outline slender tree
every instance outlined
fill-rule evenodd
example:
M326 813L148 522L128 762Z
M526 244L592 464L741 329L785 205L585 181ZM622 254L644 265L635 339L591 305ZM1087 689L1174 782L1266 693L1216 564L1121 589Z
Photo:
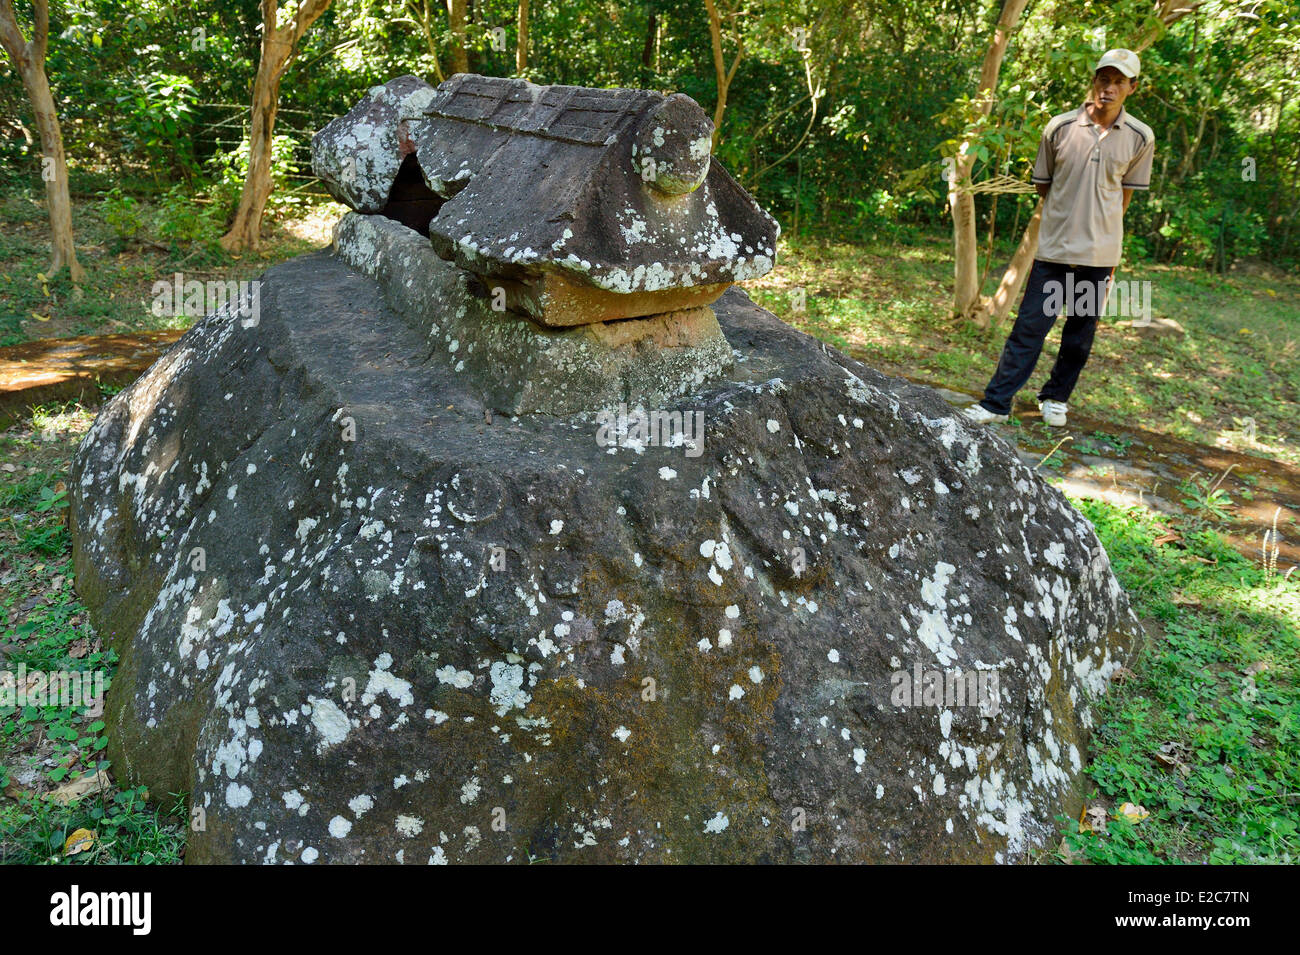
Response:
M464 73L469 71L468 58L466 43L467 21L467 0L446 0L451 37L450 50L450 73Z
M20 74L34 113L41 144L42 170L50 222L52 255L47 274L51 278L66 266L73 284L84 282L85 274L77 259L73 237L68 173L61 129L45 67L49 27L48 0L32 0L32 27L30 40L24 37L12 0L0 0L0 41Z
M717 98L713 120L715 126L713 137L715 147L720 139L722 123L727 103L728 91L745 53L743 32L741 22L742 10L738 8L720 10L715 0L705 0L705 6L709 21L710 36L717 89ZM729 68L726 64L723 48L724 33L730 27L734 32L736 52Z
M949 203L953 218L955 253L954 295L953 308L955 315L965 318L975 318L979 305L978 240L976 231L974 195L960 187L970 180L975 161L975 133L976 123L972 123L968 134L958 148L949 182ZM977 120L990 115L999 73L1009 40L1029 0L1004 0L998 22L986 48L974 105Z
M528 55L529 7L528 0L519 0L518 6L517 25L516 60L516 73L522 77L527 69Z
M412 24L419 30L425 42L433 68L437 84L445 80L439 60L438 42L433 33L432 15L433 0L405 0L404 11L408 16L397 18L394 22Z
M297 53L300 41L307 30L329 7L331 0L299 0L292 8L292 16L282 23L277 0L261 0L263 31L259 63L254 82L250 118L248 171L233 223L220 244L229 251L257 249L261 243L260 231L262 218L272 187L272 145L281 82Z

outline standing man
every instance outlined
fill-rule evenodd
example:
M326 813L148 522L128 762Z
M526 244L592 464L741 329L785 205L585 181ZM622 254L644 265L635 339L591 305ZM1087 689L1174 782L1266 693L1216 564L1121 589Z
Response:
M1152 129L1124 110L1124 101L1138 87L1139 55L1124 48L1107 51L1095 67L1090 99L1078 109L1055 116L1044 129L1032 178L1043 201L1037 252L1017 316L983 400L963 411L970 421L981 424L1008 420L1013 397L1032 375L1045 338L1064 307L1068 312L1057 360L1038 397L1044 421L1055 428L1066 425L1067 402L1090 353L1097 322L1121 254L1124 214L1135 190L1149 188L1155 143Z

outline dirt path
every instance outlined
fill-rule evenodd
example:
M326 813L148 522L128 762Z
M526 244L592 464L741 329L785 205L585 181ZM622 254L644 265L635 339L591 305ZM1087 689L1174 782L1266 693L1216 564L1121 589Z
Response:
M1034 403L1017 400L1012 414L1022 422L1019 427L1004 423L992 427L1015 447L1023 460L1044 472L1062 477L1061 488L1072 495L1104 500L1117 505L1139 504L1168 515L1197 513L1196 504L1215 486L1230 497L1229 520L1213 519L1214 526L1237 551L1255 561L1265 561L1264 532L1277 527L1277 570L1283 574L1300 564L1300 468L1270 459L1184 441L1127 424L1121 425L1071 412L1066 429L1048 429ZM908 379L935 389L954 406L966 406L980 395L954 391L920 379ZM1198 490L1190 486L1194 479L1201 482Z
M99 386L126 387L156 360L180 335L179 330L113 335L42 339L0 349L0 427L4 427L25 415L31 406L50 402L75 400L93 403L99 401Z

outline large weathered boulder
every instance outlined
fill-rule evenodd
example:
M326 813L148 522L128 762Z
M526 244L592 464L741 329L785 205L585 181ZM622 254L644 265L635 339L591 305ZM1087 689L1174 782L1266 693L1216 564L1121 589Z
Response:
M483 386L457 368L460 346L390 307L377 280L324 252L271 268L255 325L223 312L202 320L138 382L106 404L74 460L70 514L78 585L96 626L122 657L106 703L115 772L157 793L188 791L203 820L186 854L192 862L857 861L1017 861L1053 837L1056 814L1077 808L1092 700L1131 651L1139 629L1091 526L994 435L967 427L934 392L882 376L783 324L733 288L713 307L735 361L659 410L671 434L650 434L594 412L503 416ZM932 690L930 673L996 676L997 696L974 707Z

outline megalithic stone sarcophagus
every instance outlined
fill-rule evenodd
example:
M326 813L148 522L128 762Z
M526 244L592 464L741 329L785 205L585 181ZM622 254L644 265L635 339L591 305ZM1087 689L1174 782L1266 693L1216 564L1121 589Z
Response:
M360 213L382 214L427 235L438 255L504 292L509 308L546 327L564 327L668 313L708 305L736 281L760 276L772 268L779 227L712 157L713 124L692 98L643 90L537 86L522 80L458 74L435 89L409 75L372 90L361 104L320 131L313 140L313 165L333 195Z
M1097 698L1137 650L1142 631L1091 524L998 438L964 420L934 390L879 374L755 306L738 286L706 305L718 287L768 267L776 229L706 154L708 123L688 100L651 93L544 88L464 76L435 89L406 77L378 89L315 140L316 168L350 207L326 249L272 267L259 282L257 322L220 308L198 322L134 384L106 402L70 468L68 513L78 596L119 663L103 705L112 763L121 784L180 794L205 822L187 837L187 863L809 863L1029 861L1054 845L1090 790L1084 768Z

